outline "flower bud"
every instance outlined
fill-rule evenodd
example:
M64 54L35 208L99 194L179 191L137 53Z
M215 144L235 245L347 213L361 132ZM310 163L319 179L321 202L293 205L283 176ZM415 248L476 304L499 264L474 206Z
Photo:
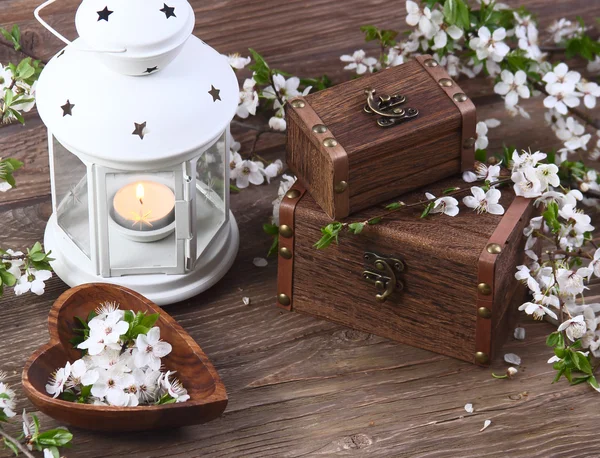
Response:
M514 367L509 367L506 373L509 378L511 378L519 371Z
M585 192L589 191L590 188L588 183L584 182L581 182L579 186L580 191Z

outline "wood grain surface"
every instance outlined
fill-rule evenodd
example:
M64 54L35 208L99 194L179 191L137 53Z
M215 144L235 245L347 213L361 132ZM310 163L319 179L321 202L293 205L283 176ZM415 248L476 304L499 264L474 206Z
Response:
M66 457L297 457L306 456L435 457L599 457L600 441L597 432L597 400L586 386L550 385L554 370L545 362L552 354L543 342L553 326L521 317L519 322L527 331L526 341L509 340L502 351L516 353L524 360L514 380L493 380L491 372L502 373L508 366L497 357L489 370L310 317L273 308L276 285L276 260L263 269L253 266L252 258L265 255L271 242L262 232L261 224L268 219L278 184L276 180L270 185L254 187L232 196L232 208L244 236L236 263L220 283L200 296L167 308L169 313L198 342L221 376L229 396L228 408L221 418L203 425L149 433L119 434L91 433L75 428L74 448L65 452ZM243 51L250 46L262 52L273 67L306 77L326 73L337 83L351 78L343 69L338 57L360 48L375 51L373 46L364 44L359 26L367 23L406 30L404 3L379 0L348 0L342 3L325 0L253 1L234 0L192 1L198 22L194 33L222 52ZM45 130L34 111L24 127L13 125L0 129L0 152L26 161L16 177L20 187L0 196L0 245L22 248L40 239L51 210ZM15 296L8 292L0 301L0 368L7 371L20 399L16 410L36 411L23 395L19 377L25 361L47 337L47 318L50 307L67 286L53 277L42 296ZM460 80L459 84L477 105L479 119L500 118L503 124L489 133L491 148L500 148L504 143L542 150L560 146L539 115L529 121L505 116L502 101L492 93L488 80ZM3 0L0 4L0 24L7 26L17 23L23 27L25 51L48 59L62 45L34 21L32 13L39 0ZM591 19L600 16L600 1L507 0L512 5L526 3L545 27L555 18L581 16ZM80 0L60 0L48 8L47 21L74 39L74 11ZM258 145L260 154L271 159L284 158L284 135L263 135ZM254 133L237 129L233 132L247 150L253 142ZM541 99L522 104L531 113L543 111ZM0 45L0 63L20 57ZM591 285L590 300L598 301L600 285ZM44 428L60 424L41 413ZM468 415L462 407L472 401L475 412ZM490 428L479 433L485 419L493 420ZM244 305L241 297L249 297L252 303ZM586 67L579 61L574 61L575 68Z

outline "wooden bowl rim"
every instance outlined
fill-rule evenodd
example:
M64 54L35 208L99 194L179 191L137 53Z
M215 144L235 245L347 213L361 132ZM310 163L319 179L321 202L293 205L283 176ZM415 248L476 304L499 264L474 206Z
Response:
M28 359L23 369L22 376L22 383L26 396L35 404L34 399L53 407L74 409L76 411L101 411L127 414L168 409L175 409L208 404L228 400L224 385L212 364L199 346L179 324L169 314L142 295L128 288L106 283L88 283L70 289L61 294L51 307L48 319L48 328L50 336L50 341L35 351ZM57 328L51 325L51 317L58 317L60 309L68 305L72 296L84 290L97 287L98 286L113 288L129 293L149 307L153 312L160 314L159 320L165 320L188 345L193 353L197 356L208 371L214 382L213 390L208 396L198 399L191 398L187 402L158 405L118 407L78 403L55 398L46 393L38 391L31 382L29 378L29 371L33 364L48 351L55 347L64 348L59 339Z

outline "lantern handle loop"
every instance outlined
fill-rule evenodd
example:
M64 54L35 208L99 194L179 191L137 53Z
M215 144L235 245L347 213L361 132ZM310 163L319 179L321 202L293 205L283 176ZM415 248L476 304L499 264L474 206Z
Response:
M55 2L57 0L47 0L42 4L37 7L34 11L34 16L39 23L56 37L68 45L74 44L57 31L52 27L45 21L40 17L40 11L49 5ZM81 47L77 45L73 45L76 50L86 52L113 53L122 53L127 51L127 48L109 49L94 49Z

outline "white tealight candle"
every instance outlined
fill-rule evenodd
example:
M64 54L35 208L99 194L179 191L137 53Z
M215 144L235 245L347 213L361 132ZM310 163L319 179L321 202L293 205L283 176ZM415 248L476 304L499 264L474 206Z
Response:
M113 198L113 219L124 228L140 231L152 231L166 227L174 221L175 194L167 185L152 181L141 181L128 184L119 189Z

